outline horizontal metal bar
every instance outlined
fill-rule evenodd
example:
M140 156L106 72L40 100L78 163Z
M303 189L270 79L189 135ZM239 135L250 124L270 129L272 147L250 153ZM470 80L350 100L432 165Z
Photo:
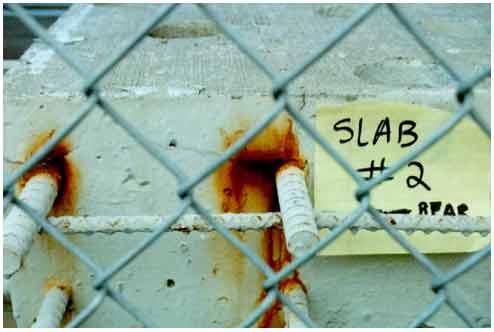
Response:
M110 234L120 232L126 233L143 232L151 232L160 226L165 216L63 216L49 218L50 223L65 233L106 233ZM420 231L427 232L438 231L443 233L454 232L461 232L465 234L479 233L485 236L490 233L490 217L456 216L442 216L391 214L383 214L383 216L394 229L410 232ZM241 231L265 229L271 227L282 227L281 213L274 213L228 213L212 215L215 222L228 228ZM192 231L205 232L214 231L213 227L199 214L185 214L176 223L169 227L169 231L177 231L188 232ZM316 223L319 229L332 229L343 223L345 214L326 211L315 211ZM363 230L375 231L383 228L367 213L348 229L354 231Z
M389 4L389 9L406 31L414 37L422 49L434 58L449 75L459 83L457 97L462 106L450 119L425 141L372 181L364 182L349 163L327 143L304 116L300 114L286 99L288 86L348 35L374 11L378 4L365 7L336 30L323 45L285 76L279 78L269 65L232 30L207 5L198 5L206 17L215 22L223 34L235 44L239 50L273 81L273 90L278 108L249 132L214 163L205 170L188 179L179 166L162 154L160 150L134 127L132 121L127 121L119 115L115 109L98 96L97 84L145 38L149 30L174 11L175 5L164 7L143 26L124 46L105 61L94 73L90 73L32 17L38 13L53 13L57 11L54 4L46 5L54 8L43 12L34 4L30 10L14 4L3 12L14 13L35 34L53 50L85 80L83 92L90 94L87 107L9 178L4 186L4 210L11 200L35 222L87 265L97 272L95 287L98 291L97 295L68 326L76 326L84 322L99 306L107 295L146 327L151 325L141 312L121 294L111 289L107 283L111 277L136 257L165 231L200 232L217 231L265 273L267 280L262 284L269 294L257 309L241 325L250 326L269 308L277 296L286 309L290 311L307 326L314 326L306 310L301 310L290 294L281 294L276 285L344 232L364 230L385 230L423 266L433 275L432 290L439 292L434 301L410 325L415 326L430 319L445 302L469 326L477 325L475 319L467 313L466 307L446 292L448 284L490 254L489 246L471 256L445 275L400 234L397 230L409 232L461 232L465 235L475 232L487 236L490 232L490 217L452 216L426 216L381 214L369 205L369 193L379 184L409 161L422 153L454 128L464 116L469 115L490 136L490 127L475 111L471 103L471 92L475 85L490 75L490 67L468 79L463 78L413 24L397 6ZM61 217L45 220L45 213L40 213L22 200L11 196L14 184L85 118L96 103L120 126L176 177L180 186L179 193L182 198L191 195L195 186L236 153L279 113L285 109L310 137L319 143L358 184L357 198L361 200L359 208L349 215L324 211L313 211L317 228L333 230L302 256L298 257L276 274L245 245L227 230L257 230L273 227L285 228L279 213L246 214L222 214L212 215L196 201L192 200L192 206L199 215L185 215L180 218L170 215L167 223L165 216L121 217ZM87 233L152 232L146 239L104 271L61 233ZM58 322L61 311L57 311L55 317ZM185 211L187 204L177 215Z
M391 237L404 249L410 253L416 260L421 266L434 276L440 275L441 271L430 259L421 252L409 241L399 232L393 227L389 224L389 220L387 220L373 207L369 204L367 211L385 230L388 234Z
M12 202L19 207L46 232L68 251L76 257L88 267L100 275L101 271L99 266L88 256L84 253L73 243L69 240L55 227L45 218L41 216L35 211L27 204L21 200L14 198Z
M182 205L175 213L167 218L162 219L161 223L157 225L152 234L149 235L135 247L127 252L127 254L122 257L113 264L96 280L94 284L96 288L100 287L108 280L117 273L138 255L144 250L160 238L161 234L167 230L181 215L183 215L190 205L190 201L187 200L182 203Z
M266 264L264 260L254 253L249 247L230 232L227 227L215 221L213 216L210 211L195 200L192 195L192 208L203 217L206 222L211 226L222 236L248 259L252 263L263 273L269 278L273 276L273 270Z
M263 286L265 289L269 289L292 273L298 268L308 261L329 245L344 232L356 223L361 216L366 212L369 206L370 202L369 196L365 196L360 203L359 206L346 216L343 220L343 222L333 229L329 234L324 237L320 241L301 257L296 257L293 261L286 265L274 276L264 281Z

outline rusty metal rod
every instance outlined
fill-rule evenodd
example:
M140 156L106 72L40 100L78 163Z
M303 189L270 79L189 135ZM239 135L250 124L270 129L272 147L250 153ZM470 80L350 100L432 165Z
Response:
M308 303L307 295L304 291L301 285L295 284L293 286L283 292L292 302L298 309L308 316L309 316ZM292 311L288 307L284 306L283 310L285 318L286 326L288 328L307 328L303 321Z
M32 326L32 328L59 328L67 306L70 294L66 291L61 289L58 287L52 287L47 293L41 305L36 321Z
M297 258L302 255L319 241L318 231L312 206L305 181L304 172L295 165L285 164L276 172L276 184L285 238L288 251Z
M62 216L48 218L50 223L65 233L113 233L122 232L126 233L143 232L152 232L166 216ZM479 233L487 236L490 232L490 217L455 216L384 214L383 216L395 229L412 232L419 231L431 232L435 231L444 232ZM227 213L213 215L214 221L230 229L243 231L252 230L260 230L275 226L282 228L282 219L280 213ZM170 227L170 231L179 231L188 232L192 231L209 232L215 230L198 214L185 214L175 224ZM346 214L326 211L315 211L316 224L319 229L332 229L342 223ZM364 214L350 229L355 230L367 230L371 231L380 230L381 226L368 214Z
M4 268L4 277L9 277L20 268L23 256L28 252L32 244L34 238L39 229L39 227L24 211L16 206L14 206L8 215L4 223L4 231L3 238L4 244L3 248ZM45 217L51 209L57 195L58 189L58 182L52 175L45 173L40 173L32 177L28 180L18 198L27 204L40 215Z

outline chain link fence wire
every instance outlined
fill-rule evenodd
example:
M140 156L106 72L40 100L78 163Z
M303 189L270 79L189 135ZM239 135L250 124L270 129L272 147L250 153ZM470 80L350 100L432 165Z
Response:
M155 326L150 319L122 294L109 286L111 278L151 245L181 217L189 207L200 215L219 233L246 256L266 276L263 285L267 295L254 311L241 323L240 327L252 326L277 298L310 328L318 325L281 293L278 287L280 283L346 231L366 212L402 247L408 251L431 276L431 290L435 295L434 300L408 324L411 328L421 326L446 304L471 328L477 324L470 309L460 297L448 288L450 283L490 255L490 244L470 256L450 271L441 271L431 260L421 253L395 229L387 223L383 216L370 204L370 196L373 189L440 140L467 116L471 117L490 138L489 124L482 120L475 111L472 101L472 91L475 86L490 76L490 66L470 77L464 77L441 55L440 51L430 44L408 19L400 7L393 4L376 4L364 5L325 40L320 47L286 75L279 75L217 15L211 5L201 4L197 5L204 15L216 24L219 30L247 56L272 82L272 95L276 103L271 111L210 165L191 177L187 177L178 165L164 153L156 148L134 124L126 119L100 94L98 83L147 36L150 30L173 13L178 4L161 5L155 16L147 22L118 50L93 73L89 72L68 50L54 39L27 11L17 4L7 5L24 24L84 79L82 91L87 98L86 102L67 124L53 135L51 139L9 177L5 180L3 188L4 208L13 204L19 207L50 235L88 267L96 276L93 286L97 295L68 323L67 327L76 327L82 324L93 314L108 296L145 327ZM379 6L386 6L389 11L417 42L457 83L456 96L459 108L432 135L376 177L366 181L354 169L321 135L304 115L300 114L288 99L287 89L292 82L343 40L373 13ZM98 266L93 260L68 239L55 227L14 195L14 184L34 167L96 108L105 113L168 171L174 175L179 185L177 195L181 202L181 206L135 247L109 267ZM194 197L194 188L244 147L279 114L286 111L306 133L352 177L358 186L354 197L360 205L324 238L302 256L297 258L276 273L255 253L237 238L224 226L214 221L212 214Z

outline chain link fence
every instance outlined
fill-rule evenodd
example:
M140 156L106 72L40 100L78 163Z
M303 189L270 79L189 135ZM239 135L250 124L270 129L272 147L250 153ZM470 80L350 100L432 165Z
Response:
M248 258L266 276L263 285L267 295L254 311L250 313L239 326L244 327L252 326L277 299L308 326L313 327L318 326L284 294L279 289L280 283L331 243L340 235L351 228L366 212L402 247L408 251L431 276L431 290L435 295L434 299L410 324L411 328L419 326L428 320L446 303L470 328L477 325L468 307L457 294L453 295L447 285L490 255L490 244L473 254L450 271L442 271L427 257L421 253L394 228L383 217L370 202L370 195L373 189L440 140L467 116L471 117L490 138L489 124L484 122L474 109L472 91L477 84L490 76L490 67L470 77L461 76L423 36L406 17L398 5L366 4L331 34L321 46L286 75L280 75L274 72L267 63L216 15L213 6L202 4L197 5L206 17L215 23L225 36L232 42L273 81L272 96L276 102L274 109L210 165L190 178L186 177L180 166L152 144L143 133L117 111L100 93L99 82L148 35L150 30L173 13L178 4L162 5L154 16L131 38L93 73L90 72L19 5L12 4L8 6L28 28L53 50L84 79L83 92L87 99L75 116L26 162L19 167L3 184L4 210L13 204L21 209L49 234L86 265L97 276L93 286L96 294L87 306L79 312L66 327L77 327L96 311L106 297L110 297L145 327L154 326L145 314L123 295L108 284L111 278L145 250L182 217L188 208L194 209L212 227ZM366 181L358 173L316 130L306 117L299 113L288 99L287 89L292 82L349 35L356 27L367 19L379 6L384 6L416 40L417 44L429 54L457 83L456 96L459 108L433 134L378 176ZM135 247L109 267L98 266L93 260L70 241L55 227L14 194L14 187L17 181L46 157L50 151L78 126L95 109L99 109L107 115L167 170L174 175L179 184L178 196L182 202L180 208L161 222L160 226ZM303 255L297 258L276 273L262 259L236 237L223 225L216 222L210 212L194 196L194 188L238 152L282 112L287 112L307 134L323 148L354 180L359 185L354 196L360 205L352 212L324 238Z

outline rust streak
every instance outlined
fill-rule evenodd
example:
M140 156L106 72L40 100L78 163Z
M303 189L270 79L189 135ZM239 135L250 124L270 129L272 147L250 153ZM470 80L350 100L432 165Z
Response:
M54 287L61 289L65 293L66 293L69 299L60 325L63 327L71 321L74 316L75 310L74 304L72 299L72 295L73 291L70 281L66 280L63 280L53 277L46 279L43 285L43 289L42 289L44 296L51 289Z
M306 161L300 154L298 141L293 131L293 124L291 118L282 117L265 129L231 159L220 167L214 176L215 185L220 198L220 210L224 212L271 212L280 211L276 194L275 176L278 169L288 163L303 169ZM245 134L248 128L234 131L230 134L223 132L224 150L229 147Z
M44 295L51 289L55 287L56 287L60 289L64 292L70 297L72 293L72 288L70 282L67 280L62 280L55 277L51 277L47 279L46 279L43 285L43 286L42 290Z
M69 156L72 148L69 141L65 139L53 148L44 159L40 161L37 165L25 174L18 182L16 186L17 191L20 192L30 178L36 174L45 173L50 175L57 180L59 191L49 215L50 216L75 215L75 210L78 193L77 186L80 174ZM23 163L31 158L35 152L41 148L53 135L55 130L42 133L34 137L33 141L22 155Z
M278 212L279 208L276 186L276 175L278 171L290 166L296 166L304 170L305 160L300 153L298 140L293 130L292 120L286 116L280 116L226 163L222 165L214 175L214 182L219 199L219 211L236 213L247 212ZM293 259L285 245L283 230L276 227L272 227L263 231L262 242L264 259L275 272L280 270ZM285 327L282 303L276 300L257 322L257 327ZM222 132L224 149L228 148L244 135L249 128L241 128L230 133ZM284 280L280 284L280 290L285 291L296 285L300 285L305 292L306 290L296 271L293 275ZM263 288L257 300L258 305L265 298L266 293Z
M72 145L68 139L64 139L51 150L48 155L22 177L19 180L16 185L17 192L20 192L30 178L35 175L40 174L47 174L56 179L58 186L58 193L51 210L49 216L75 215L78 192L77 190L80 179L80 173L69 156L72 150ZM64 271L64 276L68 277L64 280L53 277L49 278L44 282L43 289L44 294L53 287L58 287L69 295L69 299L66 310L64 314L61 326L66 325L73 317L75 310L73 300L73 290L71 286L71 281L75 272L76 261L74 256L62 245L52 237L46 233L41 233L36 240L39 244L40 250L46 253L50 261L57 267L57 271ZM20 156L20 160L24 162L28 161L55 133L55 129L38 134L33 137L30 143ZM70 238L71 242L75 242L75 238Z

